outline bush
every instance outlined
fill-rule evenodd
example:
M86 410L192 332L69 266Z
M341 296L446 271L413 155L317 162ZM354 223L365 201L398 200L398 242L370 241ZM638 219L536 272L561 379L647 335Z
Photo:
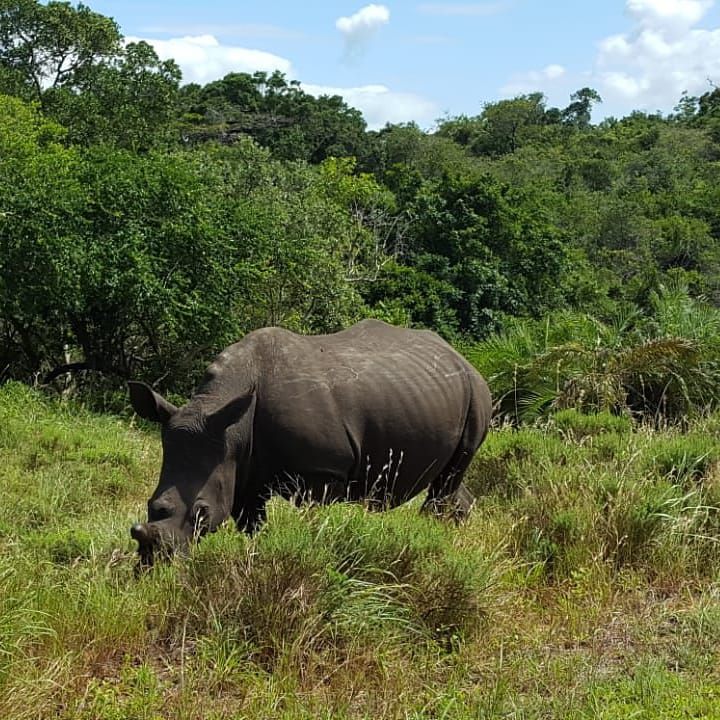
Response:
M713 438L695 435L681 436L666 438L654 443L645 460L647 470L682 487L689 488L707 478L720 462L720 443Z
M669 286L653 297L651 311L646 315L618 316L608 323L588 315L567 312L554 315L542 321L515 321L504 333L496 335L468 350L468 358L488 380L500 416L516 424L546 416L556 410L570 408L588 413L631 414L656 422L662 418L674 422L684 421L689 414L699 415L717 406L720 395L720 370L716 360L720 351L720 310L690 298L686 288L679 284Z
M486 611L484 597L491 583L489 566L480 558L467 558L452 546L452 529L436 520L419 516L415 510L381 514L346 505L297 511L285 503L272 503L269 525L250 543L221 532L203 542L181 573L182 598L178 618L169 617L171 632L189 632L202 636L217 632L239 644L253 661L268 669L289 652L302 664L325 647L341 651L370 643L401 644L411 639L424 643L432 640L447 648L476 631Z
M97 389L106 393L126 377L164 378L167 387L184 393L213 354L258 326L279 325L303 332L332 332L363 316L364 307L356 286L385 260L381 240L355 216L368 205L379 212L387 192L367 178L354 178L352 164L339 165L328 179L327 170L276 161L247 139L228 148L138 154L105 145L71 150L56 142L59 129L43 120L36 110L15 100L0 98L0 188L3 198L0 252L0 367L6 377L25 379L70 365L90 377L103 373Z
M492 430L472 463L465 478L465 483L474 495L479 496L495 493L508 498L514 496L525 487L526 471L528 464L549 463L565 464L573 454L573 449L559 437L527 428L516 431L509 427Z
M584 413L574 409L566 409L554 413L551 417L551 427L555 427L575 440L580 440L586 437L593 437L605 433L629 433L633 427L630 417L614 415L608 412Z

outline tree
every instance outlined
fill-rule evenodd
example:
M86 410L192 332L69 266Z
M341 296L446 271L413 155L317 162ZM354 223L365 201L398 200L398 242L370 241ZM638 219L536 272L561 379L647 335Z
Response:
M564 122L579 129L587 129L590 125L593 105L596 103L602 103L602 99L598 92L589 87L585 87L571 94L571 102L562 112L562 118Z
M44 118L36 109L15 98L0 95L0 329L2 336L0 347L0 364L16 377L28 377L39 370L48 357L60 358L65 338L62 328L61 306L69 301L62 286L63 278L70 281L76 271L73 260L74 245L66 240L70 226L58 221L58 216L75 217L79 190L76 178L78 159L76 152L63 146L64 134L62 128Z
M388 125L383 129L369 133L365 145L365 154L359 158L359 166L366 171L372 172L383 182L396 192L413 174L418 177L439 179L448 170L458 171L474 162L465 148L449 137L438 133L429 134L423 131L414 123L403 124Z
M0 361L12 376L24 378L63 365L66 345L75 368L95 369L118 378L137 375L185 390L205 360L252 328L276 324L307 332L332 331L364 315L364 306L348 267L350 258L358 277L364 276L358 244L371 235L348 210L348 204L380 191L368 178L337 185L339 193L328 192L328 178L303 164L279 164L247 138L229 148L139 154L103 144L87 149L64 146L62 129L17 99L0 97L0 336Z
M240 135L247 135L271 150L275 157L288 160L304 160L316 164L329 157L357 156L362 152L365 139L365 123L360 112L349 107L340 96L325 96L315 97L305 92L298 81L286 79L282 72L271 73L257 72L251 75L246 73L230 73L223 78L201 87L194 85L183 88L181 95L187 127L185 135L194 143L210 140L231 142Z
M683 92L681 97L674 109L674 114L670 117L674 120L681 123L690 123L695 119L699 109L699 97L689 95L687 91Z
M438 129L438 133L468 147L476 155L498 156L514 152L539 134L541 128L555 121L555 113L548 114L543 93L538 92L492 103L486 103L482 113L474 118L462 117L441 123Z
M68 3L52 1L44 5L35 0L0 0L0 91L38 102L46 114L68 128L67 141L81 144L108 143L136 150L144 150L168 141L170 131L177 122L177 95L180 78L179 68L174 61L160 61L153 48L145 42L123 44L119 29L113 20L92 11L81 3L74 7Z
M560 232L550 222L541 200L499 184L486 174L477 172L460 175L447 174L438 182L425 182L407 210L411 220L406 262L442 281L448 282L458 290L458 299L453 305L458 317L460 330L476 337L483 337L498 327L506 315L536 315L563 303L562 278L567 266L568 255Z
M74 91L86 89L91 81L94 69L106 61L116 56L120 50L122 38L117 25L113 20L93 11L81 3L74 7L69 3L52 0L45 5L35 0L0 0L0 66L2 70L0 91L14 93L21 92L24 97L43 103L46 90L62 88Z
M84 92L78 93L66 87L46 90L44 97L46 113L68 128L68 140L87 146L102 143L110 144L136 151L145 151L153 147L177 142L179 84L181 76L179 68L173 60L161 61L152 47L145 42L128 43L115 57L92 69L92 81Z
M720 117L720 88L713 85L713 89L704 93L698 100L698 116L701 118Z

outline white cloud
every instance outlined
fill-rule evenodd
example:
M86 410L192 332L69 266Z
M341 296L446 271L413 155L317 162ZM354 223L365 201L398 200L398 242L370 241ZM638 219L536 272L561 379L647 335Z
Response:
M491 16L505 11L510 5L505 2L489 2L485 3L467 3L463 4L453 3L424 3L418 6L418 11L423 14L438 16L483 17Z
M223 45L212 35L200 35L163 40L133 37L127 37L128 42L144 41L153 45L161 59L173 58L181 66L184 82L197 82L202 84L221 78L229 72L282 71L292 78L293 72L291 61L266 52L239 47ZM434 103L418 95L394 91L383 85L369 85L354 87L335 87L303 83L303 89L313 95L339 95L351 106L361 110L370 129L380 129L387 123L397 123L414 121L422 125L429 125L438 117L439 111Z
M700 94L709 89L707 79L720 80L720 28L709 29L699 28L697 24L713 4L710 0L627 0L626 7L636 24L632 32L608 37L600 42L593 82L606 102L606 109L615 114L623 114L634 109L670 111L685 90L692 94Z
M608 95L608 89L611 93L615 93L622 97L629 98L634 98L638 96L645 90L647 90L647 85L623 72L609 72L604 75L604 80L605 86L603 90L606 96Z
M698 25L714 4L713 0L626 0L625 8L634 25L630 32L608 36L600 41L592 72L573 76L579 81L574 88L586 85L596 88L604 100L602 112L620 116L636 110L670 112L685 91L698 96L709 89L708 80L720 82L720 27L704 28ZM549 65L544 70L530 72L513 77L501 90L506 97L540 90L557 97L558 90L571 91L570 79L560 66Z
M540 91L545 91L549 84L560 79L566 74L566 70L562 65L556 64L551 64L540 70L536 71L532 71L514 76L508 83L501 88L500 92L506 96L512 96Z
M713 4L712 0L627 0L626 6L628 13L638 21L641 25L651 27L665 27L669 28L688 27L697 23L705 14Z
M390 21L390 11L385 5L369 4L351 16L338 18L335 23L336 27L344 36L346 56L351 58L356 56L364 50L367 43L378 30Z
M433 102L414 94L393 91L383 85L370 85L348 88L303 84L303 90L314 95L339 95L351 106L361 110L370 129L380 129L388 123L398 123L414 121L422 126L431 124L438 116L438 108Z
M278 70L287 74L292 74L292 65L289 60L267 52L235 46L222 45L213 35L187 36L165 40L131 37L125 38L129 43L143 40L153 46L161 59L174 59L181 67L184 82L195 82L203 84L220 78L231 72L253 72L260 71L271 72Z
M542 75L551 80L553 80L563 76L565 73L565 69L563 66L556 64L549 65L541 71Z

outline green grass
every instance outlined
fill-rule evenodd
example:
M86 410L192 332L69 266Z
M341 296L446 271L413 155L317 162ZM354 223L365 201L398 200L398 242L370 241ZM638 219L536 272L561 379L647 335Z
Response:
M419 500L389 513L369 513L355 505L301 510L273 499L266 527L250 540L227 525L186 556L136 579L129 525L142 515L159 467L158 436L123 420L51 401L20 385L0 387L0 717L104 720L172 718L416 718L720 718L720 418L699 419L685 433L637 428L613 416L559 412L542 427L493 430L466 478L479 499L468 522L458 527L418 515Z

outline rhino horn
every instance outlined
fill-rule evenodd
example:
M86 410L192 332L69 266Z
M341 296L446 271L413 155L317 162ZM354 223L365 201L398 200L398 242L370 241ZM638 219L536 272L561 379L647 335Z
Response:
M150 544L151 534L146 523L136 523L131 528L130 533L133 539L137 541L139 545L143 546Z

